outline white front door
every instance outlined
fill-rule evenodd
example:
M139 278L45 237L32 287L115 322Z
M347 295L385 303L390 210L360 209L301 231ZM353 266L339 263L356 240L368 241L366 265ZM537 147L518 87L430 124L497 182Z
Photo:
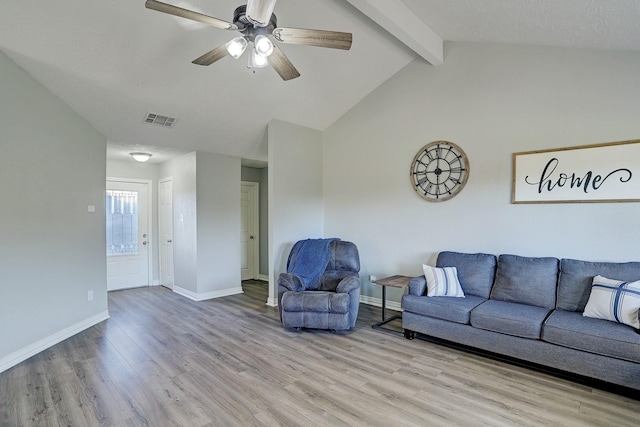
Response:
M159 248L160 266L160 285L173 289L174 281L173 256L173 225L172 182L172 178L166 178L159 181L159 225L160 243Z
M258 183L250 182L241 182L241 280L253 279L257 277L258 259Z
M150 239L148 221L149 184L145 182L129 182L117 180L107 180L106 209L107 288L109 291L127 288L149 286L149 253Z

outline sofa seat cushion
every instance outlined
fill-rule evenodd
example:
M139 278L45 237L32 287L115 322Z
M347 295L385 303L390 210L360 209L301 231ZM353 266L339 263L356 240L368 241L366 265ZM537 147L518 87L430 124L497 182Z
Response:
M542 339L550 343L597 354L640 363L640 334L636 333L630 326L619 324L605 320L585 317L579 312L556 310L547 320L543 328Z
M436 297L430 297L405 294L402 299L402 306L403 310L422 315L463 324L469 324L470 320L470 312L476 307L486 301L487 299L473 295L468 295L464 298Z
M339 293L319 291L311 291L293 292L289 291L284 293L282 300L282 310L290 312L306 312L335 313L344 314L349 312L349 294L345 293Z
M488 300L471 311L470 321L472 326L478 328L495 332L531 339L540 339L542 326L546 318L551 310L541 307L503 301L497 300Z

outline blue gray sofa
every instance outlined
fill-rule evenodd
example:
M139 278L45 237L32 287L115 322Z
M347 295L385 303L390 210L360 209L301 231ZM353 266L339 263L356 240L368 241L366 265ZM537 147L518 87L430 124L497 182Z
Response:
M640 335L633 327L605 320L583 317L582 313L589 298L593 277L599 275L618 280L632 281L640 279L640 262L616 263L583 261L568 259L522 257L513 255L468 254L453 252L441 252L438 257L436 267L455 267L466 298L438 297L426 297L426 277L420 276L410 280L409 291L402 299L403 317L402 323L406 338L413 339L417 333L536 365L551 368L584 378L594 379L635 391L640 389Z

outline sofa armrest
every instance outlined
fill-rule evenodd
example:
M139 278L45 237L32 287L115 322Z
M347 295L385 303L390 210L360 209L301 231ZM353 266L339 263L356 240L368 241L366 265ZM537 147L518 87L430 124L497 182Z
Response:
M292 291L297 292L305 290L304 283L300 277L296 275L289 273L281 273L278 278L278 285L279 289L282 288L282 291Z
M426 280L425 276L417 276L410 280L409 285L409 294L414 295L421 296L425 295L426 287Z
M341 293L349 293L355 289L359 289L361 284L359 278L354 276L348 276L341 280L336 289L336 292Z

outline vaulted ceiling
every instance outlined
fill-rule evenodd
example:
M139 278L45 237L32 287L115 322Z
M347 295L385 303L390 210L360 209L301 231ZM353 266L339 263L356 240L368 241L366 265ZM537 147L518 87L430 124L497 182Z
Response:
M157 162L175 153L200 150L262 161L266 160L265 126L274 118L321 130L325 129L378 86L414 59L437 65L447 58L442 52L443 41L493 42L640 51L640 0L278 0L275 9L279 26L353 32L353 47L347 51L295 45L279 45L302 75L286 83L270 67L253 73L246 66L246 55L237 60L227 57L207 67L191 64L192 60L238 34L147 9L144 0L8 0L0 3L0 49L107 137L110 157L117 158L137 148L155 152ZM168 3L230 21L234 10L243 0L163 0ZM177 118L172 128L143 123L148 112Z

